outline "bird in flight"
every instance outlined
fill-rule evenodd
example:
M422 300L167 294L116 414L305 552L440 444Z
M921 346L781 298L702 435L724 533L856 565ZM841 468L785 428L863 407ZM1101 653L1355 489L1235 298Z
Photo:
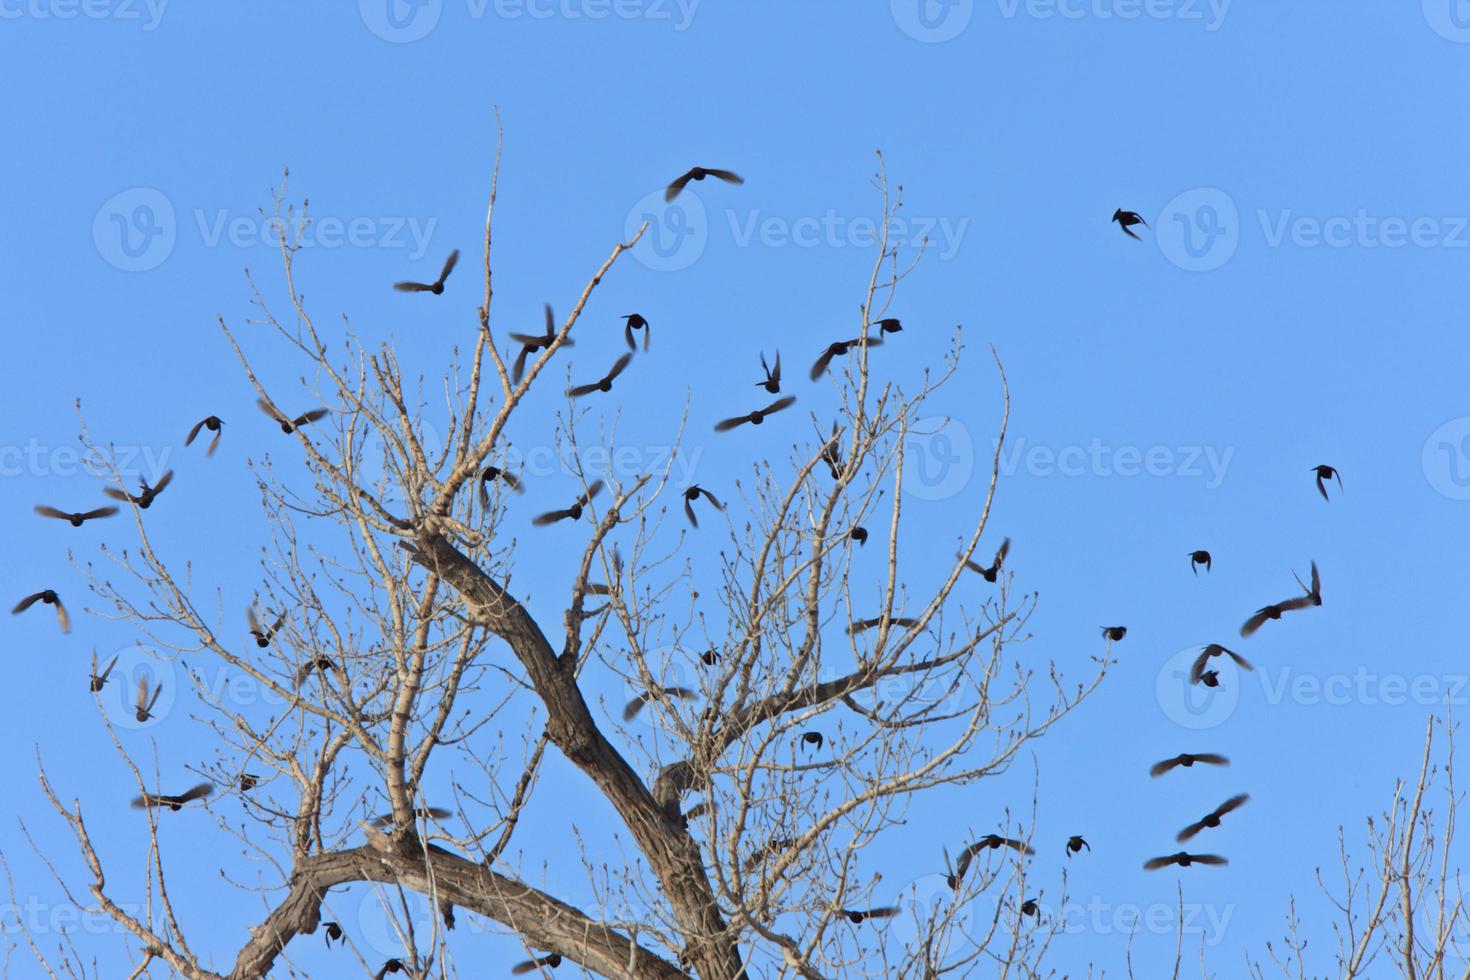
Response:
M1199 763L1223 766L1229 766L1229 760L1225 756L1213 753L1182 753L1174 757L1160 761L1150 768L1150 775L1156 778L1178 767L1190 768Z
M133 799L131 806L138 809L151 808L167 808L173 812L177 812L186 804L194 800L207 798L213 791L213 785L208 782L203 782L178 795L154 794L145 792L142 796Z
M613 381L625 370L633 357L632 353L625 353L614 364L606 376L595 382L587 384L569 387L565 393L570 397L579 397L599 391L606 393L611 391Z
M1109 627L1100 627L1102 634L1108 641L1113 642L1121 641L1126 634L1128 628L1121 626L1111 626Z
M665 201L673 201L690 181L702 181L707 177L713 177L736 186L744 183L743 178L728 170L695 166L668 185L665 192Z
M1209 688L1218 688L1220 684L1219 672L1215 669L1211 669L1202 672L1197 679L1196 683L1200 683Z
M992 564L987 568L970 559L963 559L962 555L956 555L963 560L966 567L970 570L979 574L989 583L995 582L1009 551L1010 540L1008 537L1003 539L996 553Z
M135 719L140 723L145 723L153 717L151 712L161 693L162 686L161 682L154 688L150 698L149 691L148 678L144 676L139 678L135 698Z
M97 674L97 658L95 648L92 653L92 662L89 683L89 688L92 693L100 692L106 683L113 668L117 664L118 656L114 656L101 674Z
M1081 835L1074 835L1068 838L1066 845L1066 854L1068 858L1086 848L1090 853L1091 849L1090 846Z
M974 856L984 850L1007 847L1023 855L1032 855L1036 852L1030 846L1019 840L1007 838L994 834L990 834L961 850L953 872L947 876L947 881L951 888L957 890Z
M862 346L867 347L881 346L884 342L881 335L876 337L867 336L831 343L822 353L812 366L810 373L810 379L815 381L828 371L832 358L845 355L854 347Z
M12 614L20 614L38 601L55 607L59 627L64 634L70 632L70 618L57 593L53 590L47 589L30 595L22 599L12 610Z
M409 281L396 282L393 288L398 291L409 292L428 292L438 295L443 293L446 279L456 265L459 258L459 250L455 249L450 253L445 262L437 280L431 283L424 283Z
M1191 568L1193 573L1197 576L1197 570L1198 566L1203 565L1209 573L1212 569L1212 558L1210 552L1206 550L1197 550L1190 553Z
M760 355L761 366L766 380L755 383L757 387L763 387L769 394L780 394L781 370L780 353L778 349L776 353L774 368L768 366L763 351Z
M882 616L869 619L853 621L848 628L849 635L854 635L879 626L886 620L890 626L908 628L914 626L917 622L915 618L901 617L891 617Z
M418 820L425 820L429 819L442 820L451 816L450 811L439 807L420 807L413 810L413 819ZM392 812L374 817L371 822L374 827L381 828L392 826L395 822Z
M206 457L212 457L217 449L222 432L223 421L216 416L210 415L195 424L190 430L186 437L185 442L186 447L192 444L202 428L215 434L206 450Z
M1020 907L1020 911L1023 916L1039 917L1039 909L1038 900L1034 898L1025 900Z
M141 509L147 509L153 501L169 484L173 477L173 470L168 470L160 478L156 485L150 486L146 480L140 480L140 492L136 495L132 495L118 488L109 486L103 488L103 493L112 498L134 504Z
M1181 830L1176 837L1176 841L1183 842L1188 841L1202 830L1208 828L1216 828L1220 826L1222 817L1244 805L1249 799L1249 794L1239 794L1230 798L1198 821Z
M1329 500L1326 485L1326 481L1335 479L1341 491L1342 483L1339 471L1330 465L1322 464L1311 468L1315 474L1316 486L1324 500Z
M582 515L583 508L602 490L603 481L599 479L593 482L571 507L561 510L548 511L534 518L532 522L534 526L543 526L567 519L578 520Z
M820 750L823 746L824 742L824 737L822 733L815 731L804 732L800 737L800 742L805 745L814 745L816 749Z
M523 345L513 365L512 380L518 385L523 375L526 359L537 350L549 348L555 340L557 331L554 324L554 318L551 305L546 303L544 307L545 319L545 332L540 335L534 335L511 332L509 338ZM562 341L562 346L573 346L575 342L572 338L568 337Z
M494 466L487 466L481 473L479 479L479 496L482 507L489 508L489 497L488 484L493 480L498 479L507 484L515 493L520 494L524 492L522 485L516 477L506 471Z
M644 342L643 346L644 352L648 351L651 341L651 328L647 319L638 312L622 316L625 321L625 339L630 351L636 351L636 345L633 332L640 329L644 330Z
M85 512L74 512L70 513L45 505L38 505L34 507L34 512L44 517L68 521L74 527L79 527L87 521L112 516L118 513L118 508L114 506L106 506Z
M901 332L903 328L900 319L896 318L885 318L877 321L873 324L878 327L881 333L892 333Z
M862 526L854 526L849 533L849 537L861 546L865 546L869 536L869 532Z
M896 905L887 907L881 907L864 910L856 910L840 909L839 913L853 923L857 925L870 918L887 918L896 915L900 910Z
M1117 208L1111 220L1118 223L1125 234L1134 239L1141 240L1138 235L1131 230L1133 226L1141 224L1146 228L1150 227L1147 222L1139 213Z
M1252 665L1238 654L1218 644L1208 644L1191 666L1191 681L1200 682L1205 672L1205 668L1210 659L1222 655L1227 656L1243 669L1249 671L1253 670Z
M313 671L321 671L324 675L329 671L336 670L336 663L326 656L318 656L299 667L295 675L295 684L298 688L303 684Z
M1177 865L1183 868L1189 867L1194 864L1213 866L1219 866L1229 864L1226 858L1217 855L1209 854L1192 854L1182 851L1172 855L1158 857L1151 859L1144 864L1144 870L1157 870L1172 865Z
M693 527L698 528L698 521L692 506L702 495L715 507L720 510L724 510L724 506L712 493L697 485L692 485L683 491L684 503L684 509L687 518Z
M728 431L744 424L761 425L767 416L787 408L796 401L795 396L787 395L773 402L764 408L755 410L747 415L726 419L716 424L714 428L717 432Z
M562 958L560 954L553 953L548 955L520 962L511 967L511 974L522 975L531 972L539 967L555 968L561 964Z
M257 399L257 404L263 412L272 418L280 425L282 432L289 435L297 429L305 425L316 421L329 414L329 410L325 408L317 408L304 413L292 419L287 416L266 399L262 397Z
M840 442L842 431L835 420L832 425L831 438L823 445L819 458L828 466L830 475L833 480L840 480L844 464L840 447Z
M323 922L325 930L324 941L329 950L334 940L340 942L343 938L344 933L340 924L334 921Z
M623 712L623 721L631 721L638 715L649 701L666 697L675 697L685 700L693 700L697 695L693 690L683 687L671 686L652 691L647 691L640 694L627 703Z
M406 972L406 968L402 962L396 958L391 958L386 961L375 975L374 980L381 980L389 974L392 973Z
M1283 613L1322 604L1319 573L1315 560L1311 564L1311 585L1309 589L1293 572L1294 576L1305 591L1305 595L1262 607L1245 622L1240 629L1240 636L1248 637L1256 631L1268 620L1279 620Z
M247 608L247 619L249 630L259 648L265 648L269 646L274 635L283 624L287 614L283 611L269 628L264 628L258 619L253 606Z

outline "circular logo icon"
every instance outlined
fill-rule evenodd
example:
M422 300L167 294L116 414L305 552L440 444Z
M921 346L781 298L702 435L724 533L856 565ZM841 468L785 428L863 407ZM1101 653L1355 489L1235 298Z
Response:
M648 228L633 249L634 257L647 268L658 272L679 271L693 265L703 254L709 239L709 225L705 207L696 192L687 188L674 201L665 202L663 189L645 195L628 212L624 227L624 239L630 239L646 221Z
M1172 264L1187 271L1206 272L1220 268L1232 258L1239 246L1241 233L1238 209L1230 196L1218 188L1197 188L1179 194L1167 204L1155 220L1154 229L1155 239L1161 251Z
M405 501L405 458L413 460L414 451L396 426L392 431L393 439L386 442L380 428L375 425L368 427L364 435L354 477L358 484L370 492L384 505L401 504ZM431 423L421 418L414 423L414 432L424 456L431 464L442 455L444 442L437 428ZM328 424L330 418L317 424Z
M1180 727L1192 730L1206 730L1220 726L1234 713L1239 700L1241 677L1239 669L1228 657L1213 657L1207 668L1218 671L1219 684L1214 688L1191 680L1191 667L1203 650L1203 646L1193 646L1177 652L1164 663L1156 676L1156 698L1165 716Z
M93 235L95 247L102 258L117 269L127 272L143 272L157 268L170 256L176 244L177 226L174 209L168 198L158 189L139 187L120 192L103 203L94 216Z
M964 31L972 19L974 11L974 0L890 0L890 8L894 20L902 32L911 38L926 43L939 43L952 40Z
M384 957L401 956L409 946L409 934L422 935L432 934L434 925L429 919L429 905L420 895L410 902L411 932L399 918L403 913L402 904L393 902L394 911L390 913L388 906L390 899L387 891L380 887L372 887L362 893L356 916L356 931L350 937L354 942L367 945L377 954ZM352 923L343 922L344 927L351 929Z
M974 445L968 429L956 419L936 415L916 421L905 434L903 487L904 492L918 499L932 501L952 498L964 490L969 483L974 470Z
M1455 500L1470 500L1470 417L1461 417L1449 421L1434 431L1425 442L1421 457L1423 471L1431 487L1443 496Z
M110 722L117 728L135 731L154 727L166 719L174 707L178 694L178 673L175 663L155 649L134 644L116 652L115 659L98 657L97 675L106 674L106 680L96 695Z
M1427 22L1434 31L1442 37L1455 43L1470 43L1470 3L1465 0L1422 0L1422 11Z
M361 18L370 31L381 39L394 43L411 43L422 39L436 27L442 11L442 0L359 0L358 6Z
M966 905L958 905L959 898L944 874L933 873L918 877L904 886L892 902L875 898L875 905L896 905L899 910L892 918L868 920L852 928L877 928L882 930L884 944L890 956L916 948L932 923L943 922L958 935L972 939L978 935L984 935L984 917L981 913L982 897L974 897ZM977 873L972 865L966 878Z

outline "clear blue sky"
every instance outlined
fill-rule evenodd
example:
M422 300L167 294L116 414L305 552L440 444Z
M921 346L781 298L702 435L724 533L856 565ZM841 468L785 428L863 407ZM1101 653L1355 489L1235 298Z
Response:
M1003 357L1014 399L1009 464L985 547L1009 534L1018 588L1041 593L1025 658L1084 674L1101 624L1127 624L1120 665L1100 694L1005 777L945 794L872 862L896 896L911 878L940 869L936 841L960 842L1029 803L1033 756L1041 772L1035 876L1054 897L1065 836L1084 832L1096 851L1071 863L1073 899L1103 907L1056 947L1059 965L1122 968L1118 907L1172 907L1175 887L1225 921L1210 962L1225 977L1280 931L1291 892L1310 924L1321 921L1313 867L1335 866L1337 825L1361 842L1362 824L1417 762L1427 706L1382 680L1430 678L1412 690L1469 700L1461 545L1470 526L1470 341L1464 328L1470 201L1463 95L1470 73L1470 23L1445 0L1421 4L1209 3L1204 0L956 0L951 4L805 2L434 0L390 14L383 2L208 4L0 0L9 151L0 158L0 271L11 372L1 394L8 595L54 586L71 599L78 625L65 639L41 611L5 621L13 699L4 716L5 850L21 899L55 915L60 894L18 834L18 817L67 872L80 874L68 836L38 794L34 744L63 797L79 797L100 837L116 896L141 895L143 822L84 686L89 649L108 655L136 639L128 625L92 618L65 550L133 540L127 521L76 531L31 515L36 502L78 509L100 502L99 481L76 466L77 396L102 438L148 451L180 476L149 522L166 551L190 555L243 606L264 538L245 457L288 459L213 322L217 313L249 335L245 266L276 289L274 252L260 241L258 209L289 164L292 196L355 233L302 252L298 282L323 326L345 314L368 340L395 336L409 368L431 372L473 335L473 263L462 265L442 303L392 294L388 282L434 269L453 246L478 255L498 104L507 130L496 238L497 323L536 326L544 300L563 310L653 192L694 162L739 170L745 187L705 186L596 296L575 364L618 349L619 315L638 308L654 322L654 349L620 397L641 445L671 438L667 408L690 395L699 482L724 488L749 468L707 425L747 401L759 349L781 348L790 374L851 325L872 258L860 223L878 212L869 182L878 148L934 245L895 308L908 328L882 355L882 372L911 385L964 324L964 377L938 401L979 458L988 455L998 410L987 342ZM1313 558L1323 569L1325 604L1239 644L1258 667L1198 732L1167 678L1179 650L1232 639L1249 611L1288 595ZM166 843L210 849L172 882L189 905L190 944L228 964L261 905L220 882L217 863L253 875L237 844L196 812L163 819ZM1143 874L1144 858L1174 850L1172 832L1238 790L1254 800L1204 841L1232 859L1229 869ZM964 471L930 499L910 501L915 559L948 557L982 484ZM127 747L168 775L199 761L199 728L183 702L147 732L124 731ZM577 804L578 780L554 770L526 851L533 880ZM496 975L516 946L463 925L453 947L465 974ZM1149 763L1187 748L1230 753L1231 769L1150 781ZM229 423L216 460L181 446L189 424L212 411ZM535 610L555 624L563 572L526 567ZM588 897L580 867L553 852L543 879L578 902ZM256 344L260 367L283 387L302 370L269 341ZM1340 467L1346 489L1324 504L1308 470L1320 462ZM1154 227L1133 242L1107 219L1117 207L1140 211ZM1164 963L1173 937L1141 935L1134 962ZM292 948L312 975L333 975L312 937ZM804 409L830 410L831 390L801 381ZM94 944L105 976L121 975L116 942ZM1211 549L1214 573L1191 576L1186 553ZM695 233L680 246L670 234L681 217Z

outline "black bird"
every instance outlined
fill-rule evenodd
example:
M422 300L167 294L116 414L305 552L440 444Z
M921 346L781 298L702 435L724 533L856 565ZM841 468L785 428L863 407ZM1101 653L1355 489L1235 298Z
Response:
M532 522L534 526L545 526L566 519L580 519L583 509L602 489L603 481L599 479L593 482L584 494L578 497L576 502L569 508L562 510L555 510L544 513L534 518Z
M721 658L720 652L714 649L710 649L702 653L699 659L707 666L712 666L719 662Z
M681 824L687 830L689 822L701 816L712 813L717 809L713 802L707 800L699 803L692 807L681 815Z
M452 813L446 809L435 807L421 807L413 810L413 819L418 820L434 819L441 820L450 817ZM378 815L371 822L374 827L382 828L393 825L395 821L392 813Z
M1212 569L1212 558L1210 552L1206 550L1197 550L1190 553L1191 568L1193 573L1197 576L1197 566L1204 565L1209 573Z
M773 402L764 408L756 410L747 415L726 419L718 423L714 427L715 431L720 432L728 431L744 424L761 425L767 416L787 408L796 401L795 396L787 395Z
M1039 911L1038 900L1033 898L1024 901L1020 907L1020 911L1023 916L1039 917Z
M862 346L881 346L884 342L881 336L871 337L866 336L829 344L813 365L810 374L810 378L815 381L828 371L831 360L836 357L846 355L853 347Z
M106 506L85 512L73 512L69 513L46 505L36 505L33 510L40 516L69 521L73 527L79 527L88 520L103 518L117 514L119 509L114 506Z
M545 333L541 335L531 335L511 332L508 337L522 345L513 366L512 378L513 382L519 384L523 376L526 359L538 350L550 347L555 339L557 331L554 324L554 318L550 304L545 304ZM572 338L568 337L562 341L562 346L572 346L576 343Z
M1144 870L1155 870L1172 865L1176 865L1187 868L1194 864L1217 866L1229 864L1226 858L1217 855L1209 854L1192 854L1182 851L1175 854L1153 858L1146 862L1144 866Z
M963 559L965 565L968 569L981 575L987 582L994 583L997 578L1010 547L1010 538L1003 538L990 567L984 567L969 559ZM959 555L955 556L963 558Z
M1090 852L1090 846L1081 835L1073 835L1068 840L1066 844L1066 854L1068 858L1085 848Z
M317 408L304 413L292 419L283 413L263 397L257 399L257 404L263 412L272 418L280 425L282 432L289 435L302 426L316 421L329 414L329 410L325 408Z
M257 774L244 773L242 772L238 780L238 785L241 792L247 792L255 788L259 783L260 778Z
M698 528L698 522L692 504L702 496L706 497L717 509L723 510L724 506L713 494L697 485L693 485L683 490L684 504L684 509L687 518L693 527Z
M140 492L136 495L132 495L118 488L109 486L103 488L103 493L112 498L134 504L141 509L147 509L153 501L169 484L173 477L173 471L169 470L162 475L156 485L150 486L146 480L140 480Z
M1130 230L1132 226L1141 224L1146 228L1150 227L1145 219L1136 212L1117 209L1111 220L1118 223L1125 234L1132 238L1141 240L1137 234Z
M489 496L488 485L491 480L499 479L508 485L515 493L520 494L524 492L520 481L513 475L506 471L494 466L488 466L481 473L479 479L479 497L483 508L489 508Z
M873 324L880 329L880 333L894 333L902 331L901 321L897 318L886 318L878 320Z
M39 600L43 604L55 606L58 624L63 633L70 633L70 621L69 616L57 593L52 590L48 589L30 595L22 599L12 610L12 614L19 614L23 612Z
M194 800L207 798L213 791L213 783L202 782L178 796L146 793L133 799L131 806L138 809L151 808L167 808L173 812L177 812L186 804Z
M804 744L813 745L819 750L824 746L824 737L821 732L812 731L803 733L800 737L800 741Z
M223 421L216 416L210 415L195 424L190 430L185 439L185 447L191 445L201 429L207 429L215 434L206 450L206 457L212 457L216 451L222 432Z
M869 532L862 526L854 526L849 533L849 537L854 540L861 546L865 546L869 536Z
M389 974L403 972L407 971L404 965L398 958L391 958L385 962L375 976L374 980L381 980Z
M298 688L303 684L313 671L321 671L324 675L329 671L336 670L336 663L326 656L319 656L304 664L298 669L295 675L295 683Z
M672 201L684 188L691 181L701 181L710 176L714 177L731 184L739 185L744 183L744 179L731 171L714 168L708 168L696 166L674 180L668 186L665 193L665 201Z
M881 907L864 910L854 910L842 909L838 911L854 924L859 924L869 918L887 918L895 915L901 910L896 905L887 907Z
M453 903L446 900L442 900L439 904L439 908L446 930L454 930L456 923Z
M1240 630L1241 637L1248 637L1256 631L1268 620L1279 620L1283 613L1322 604L1319 573L1314 560L1311 565L1311 578L1312 584L1309 588L1297 577L1298 584L1305 590L1305 595L1262 607L1243 624Z
M881 616L869 619L853 621L848 628L849 635L853 635L881 625L886 619L890 626L907 628L914 626L917 622L915 618L901 617L885 617Z
M1201 673L1196 681L1209 688L1218 688L1220 684L1219 674L1218 670L1210 669Z
M951 889L957 889L965 874L974 856L983 850L1007 847L1024 855L1033 855L1036 851L1022 841L1002 837L995 834L990 834L961 850L953 872L947 879Z
M1176 837L1177 842L1186 842L1202 830L1206 828L1216 828L1220 826L1222 817L1244 805L1249 799L1249 794L1239 794L1230 798L1198 821L1181 830Z
M135 719L140 723L144 723L152 719L151 710L161 694L162 685L161 681L154 689L150 698L149 693L148 678L144 676L139 678L135 698Z
M282 612L268 629L262 626L257 617L253 606L247 608L247 619L250 632L259 648L265 648L269 646L273 637L283 624L286 618L286 612Z
M779 349L776 353L774 369L768 366L763 351L760 355L762 369L766 379L761 382L757 382L755 386L764 388L767 392L774 395L780 393L781 371L780 354Z
M114 656L107 666L99 676L97 672L97 658L95 648L92 653L92 663L89 684L90 691L94 693L102 690L109 677L111 671L118 660L118 656Z
M1174 757L1160 761L1150 768L1150 775L1156 778L1178 767L1190 768L1199 763L1223 766L1227 766L1231 763L1225 756L1214 753L1182 753Z
M638 715L649 701L666 697L675 697L686 700L693 700L697 695L693 690L683 687L671 686L652 691L647 691L635 697L626 704L623 713L623 721L630 721Z
M772 839L749 855L742 864L742 870L748 873L754 868L760 865L767 857L775 855L796 845L796 839L788 837L783 837Z
M644 352L648 351L651 341L651 328L647 319L639 313L635 313L622 316L625 321L625 339L630 351L635 351L637 347L634 337L634 331L640 329L644 330Z
M323 923L325 930L324 942L330 950L332 941L342 941L344 933L342 927L334 920Z
M430 292L436 295L443 294L445 281L457 263L459 256L459 250L455 249L448 256L437 280L431 283L424 283L408 281L396 282L393 288L398 291L409 292Z
M1313 467L1317 487L1324 500L1329 499L1325 483L1329 480L1336 479L1341 491L1342 483L1339 472L1330 465L1323 464Z
M1126 634L1128 628L1121 626L1112 626L1110 627L1100 627L1102 634L1108 641L1113 642L1121 641Z
M605 377L593 383L569 387L565 393L570 397L580 397L595 392L610 392L613 380L624 371L633 357L630 352L621 356L614 364Z
M511 973L517 975L526 974L540 967L554 968L559 966L563 960L560 954L553 953L548 955L518 963L511 968Z
M828 465L829 473L833 480L840 480L844 464L839 444L842 431L834 420L832 427L832 434L828 441L823 445L819 458Z
M1243 669L1249 671L1253 670L1252 665L1238 654L1218 644L1212 644L1206 646L1199 656L1194 662L1191 669L1191 680L1197 682L1201 680L1208 662L1212 658L1223 654L1227 656Z

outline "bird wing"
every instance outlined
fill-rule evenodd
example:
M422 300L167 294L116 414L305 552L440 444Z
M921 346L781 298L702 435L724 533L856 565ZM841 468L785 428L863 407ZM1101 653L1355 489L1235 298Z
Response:
M1010 540L1007 536L1002 542L996 553L993 568L998 571L1006 558L1008 554L1010 546Z
M190 446L199 432L204 425L206 420L200 420L191 428L186 436L185 443L185 447Z
M202 782L191 788L179 797L179 802L187 802L197 799L202 799L207 797L212 793L214 788L212 783L206 782Z
M432 284L428 284L409 281L401 281L393 283L393 288L398 291L411 292L432 291Z
M437 281L441 284L445 281L456 265L460 255L459 249L454 249L447 257Z
M665 194L665 201L671 201L681 192L694 175L695 169L691 169L671 182L666 189Z
M1143 866L1145 870L1156 870L1177 863L1177 856L1162 856L1153 858L1146 862Z
M1249 794L1242 793L1232 797L1220 805L1214 812L1216 816L1222 816L1231 812L1243 806L1250 799Z
M54 603L56 611L59 627L64 634L71 632L71 624L69 615L58 596Z
M532 519L533 526L545 526L562 520L570 516L570 510L554 510L543 513Z
M630 352L622 355L615 363L607 375L605 380L610 382L621 374L632 360L633 354Z
M206 451L207 458L212 458L219 444L220 439L222 435L222 428L216 431Z
M314 409L302 414L292 421L293 427L299 427L316 421L324 417L329 414L329 410L324 408Z
M118 508L114 506L105 506L81 514L84 521L112 516L118 513Z
M742 185L744 182L743 178L731 171L720 169L705 168L705 173L710 176L713 176L729 183L738 185Z
M114 656L107 666L100 675L95 674L95 657L94 655L93 672L95 677L101 682L105 682L114 666L116 665L119 656Z
M152 487L150 496L156 497L167 487L172 480L174 475L174 471L168 469L159 479L157 483Z
M1253 671L1253 667L1251 663L1234 651L1221 647L1220 649L1226 654L1241 668L1247 671Z
M773 402L761 411L762 416L766 416L786 409L796 401L795 395L787 395Z
M34 509L35 513L41 516L58 519L69 520L71 515L56 508L45 505L37 505ZM115 488L104 488L104 492Z
M1176 841L1181 842L1187 841L1200 832L1205 826L1204 821L1198 821L1187 826L1176 835Z
M1319 470L1316 475L1316 484L1319 492L1325 501L1330 499L1325 488L1323 477Z
M1258 630L1265 621L1270 618L1266 608L1261 609L1242 624L1239 632L1242 637L1248 637Z
M819 379L828 369L831 360L835 355L836 351L829 347L827 350L822 353L813 365L810 372L810 379L814 381Z
M1153 765L1150 769L1150 775L1153 777L1158 777L1178 766L1181 763L1178 757L1163 760Z
M1219 866L1228 864L1228 860L1223 857L1211 854L1199 854L1197 855L1190 855L1190 860L1194 863Z
M574 398L581 397L596 391L600 390L600 383L593 383L569 387L566 391L566 396Z
M12 614L19 614L27 609L42 597L43 592L37 592L22 599L12 610Z
M750 415L724 419L714 425L714 431L719 432L729 431L737 427L750 421Z
M1212 655L1212 649L1208 647L1195 659L1190 670L1190 678L1192 683L1197 683L1201 680L1205 666Z
M1227 766L1230 764L1229 759L1222 755L1214 753L1201 753L1193 756L1195 761L1218 765Z

